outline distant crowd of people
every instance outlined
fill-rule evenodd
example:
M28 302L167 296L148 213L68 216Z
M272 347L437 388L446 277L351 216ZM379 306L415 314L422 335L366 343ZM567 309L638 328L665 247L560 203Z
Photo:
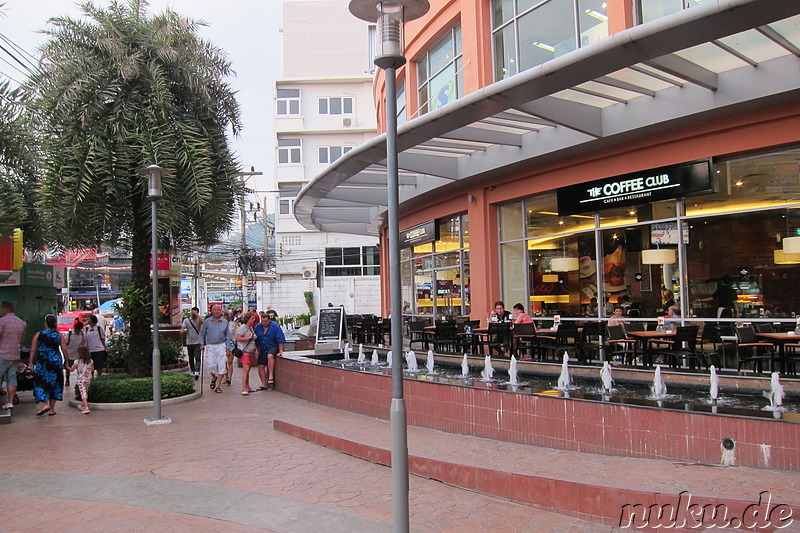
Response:
M202 355L205 354L206 367L211 376L210 389L217 393L222 393L222 384L231 385L236 358L241 362L243 370L241 378L241 395L247 396L255 392L274 388L275 357L283 355L286 341L284 333L278 322L278 314L270 308L260 314L254 307L243 313L242 310L222 310L221 305L216 304L212 306L210 315L204 318L200 316L198 307L193 307L189 317L185 318L181 326L181 336L187 349L190 369L195 379L199 379ZM260 385L254 388L250 384L250 370L255 365Z
M14 302L6 301L1 303L2 311L0 318L0 385L5 384L6 399L2 409L13 410L20 379L32 389L37 406L36 416L55 416L57 403L63 399L65 385L69 387L73 371L81 399L81 412L89 415L88 392L92 378L105 372L107 358L107 337L125 332L125 323L118 314L111 323L96 309L84 320L78 317L67 332L59 333L56 315L49 314L44 317L44 327L33 335L28 361L22 361L21 348L25 339L26 323L14 313ZM203 356L212 379L211 389L221 394L223 384L231 385L236 358L240 361L243 369L241 394L246 396L258 391L274 388L275 378L275 357L283 355L286 340L276 312L270 308L261 314L252 308L243 314L241 310L225 311L218 304L212 306L210 313L204 319L195 306L181 324L181 337L186 348L191 372L195 379L199 379ZM250 384L250 370L256 367L260 385L254 388Z

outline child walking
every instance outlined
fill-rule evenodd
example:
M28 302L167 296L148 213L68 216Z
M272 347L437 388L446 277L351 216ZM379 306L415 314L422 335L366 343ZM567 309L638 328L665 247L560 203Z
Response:
M69 369L70 372L77 369L77 384L82 400L81 410L83 414L89 414L90 410L88 406L88 390L94 371L94 366L92 358L87 345L80 345L77 350L78 358L75 362Z

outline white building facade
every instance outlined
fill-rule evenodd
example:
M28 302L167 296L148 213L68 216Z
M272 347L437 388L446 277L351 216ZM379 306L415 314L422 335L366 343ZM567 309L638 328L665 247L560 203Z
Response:
M345 233L310 231L297 222L293 214L294 199L304 185L344 154L375 136L377 128L373 91L373 70L371 45L375 26L356 19L348 12L348 0L328 0L307 2L285 2L282 36L282 78L276 81L274 117L275 125L275 232L276 282L261 283L262 301L276 303L291 313L307 312L303 292L314 290L317 307L329 304L344 305L349 313L380 313L379 255L376 238Z

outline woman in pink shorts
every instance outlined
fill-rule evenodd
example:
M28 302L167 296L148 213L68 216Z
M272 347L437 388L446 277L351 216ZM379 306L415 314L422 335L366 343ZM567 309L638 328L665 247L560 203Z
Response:
M243 367L242 380L242 390L241 394L246 396L253 392L257 390L250 388L249 381L249 373L250 369L257 361L257 354L258 346L253 328L259 320L258 314L251 312L247 312L242 319L242 324L237 331L236 340L237 346L243 353L240 359Z

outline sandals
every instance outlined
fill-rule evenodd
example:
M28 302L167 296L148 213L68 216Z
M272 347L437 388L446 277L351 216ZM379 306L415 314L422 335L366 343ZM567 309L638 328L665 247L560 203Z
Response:
M231 385L231 381L232 380L228 379L226 380L226 384L230 386Z
M259 386L256 391L269 390L269 387L267 386Z
M48 407L46 407L36 412L36 416L41 416L47 413L51 409Z
M218 387L217 387L214 392L218 393L222 393L222 389Z
M248 396L250 394L249 391L243 391L242 390L241 395L246 396Z
M210 389L212 390L216 389L216 379L212 379L211 383L210 384Z

